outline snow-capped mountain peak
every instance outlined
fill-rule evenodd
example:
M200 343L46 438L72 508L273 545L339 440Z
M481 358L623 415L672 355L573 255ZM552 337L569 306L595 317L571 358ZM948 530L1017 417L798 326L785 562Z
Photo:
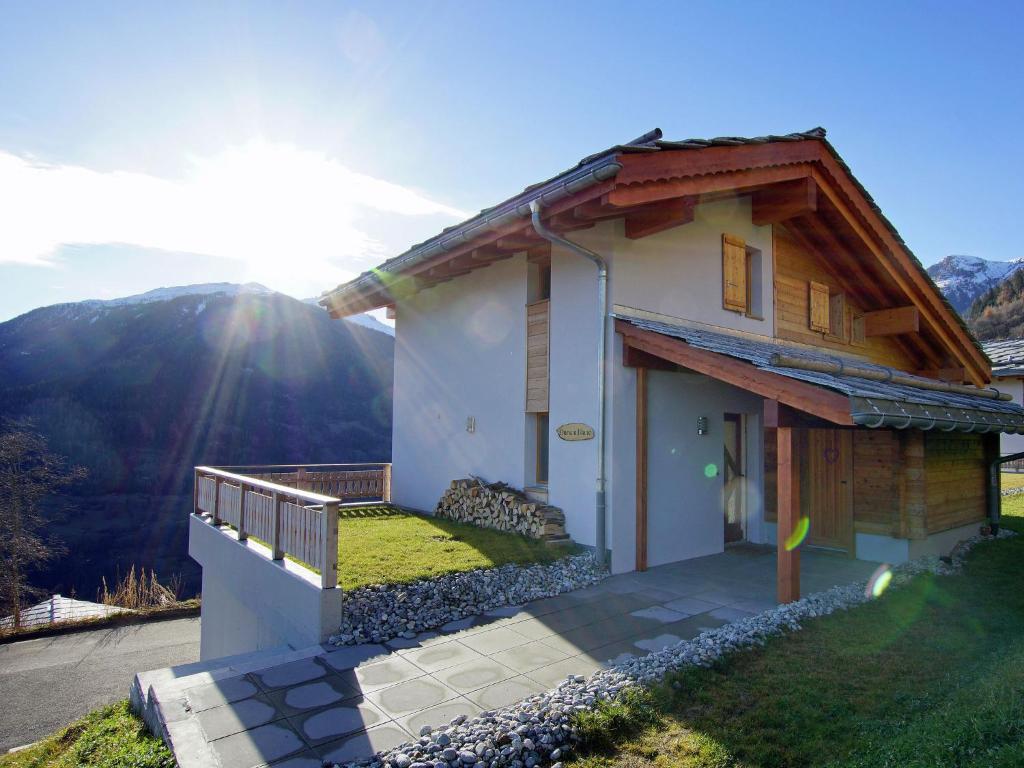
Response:
M926 270L956 310L963 313L979 295L998 284L1012 273L1024 265L1024 258L1005 261L995 261L967 255L949 255Z
M183 296L200 295L224 295L228 296L249 295L272 295L276 292L258 283L253 282L240 284L221 282L157 288L143 293L126 297L104 300L93 300L88 303L99 305L110 306L122 306L149 303L170 300Z

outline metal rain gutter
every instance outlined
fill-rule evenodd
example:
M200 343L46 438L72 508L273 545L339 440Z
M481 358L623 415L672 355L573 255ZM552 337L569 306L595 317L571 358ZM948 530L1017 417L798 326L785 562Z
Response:
M540 200L535 200L530 203L532 225L537 234L555 245L561 246L593 262L598 270L597 298L599 329L599 340L597 354L599 412L596 434L598 452L596 488L595 533L595 559L600 567L607 563L606 529L606 469L605 444L606 400L605 396L606 366L606 353L608 330L608 305L607 290L608 268L605 259L598 254L549 230L542 222Z
M976 433L1001 432L1024 434L1024 421L1006 414L945 406L928 406L916 403L900 402L875 398L851 397L851 418L856 425L871 428L891 428L900 429L915 428L928 431Z
M414 265L469 243L475 239L530 215L530 206L535 202L547 206L597 184L615 177L622 168L614 153L597 159L574 171L531 189L481 214L390 260L376 270L364 274L320 299L319 304L326 307L331 303L330 298L344 298L350 294L356 294L365 288L377 289L386 288L376 272L397 273Z

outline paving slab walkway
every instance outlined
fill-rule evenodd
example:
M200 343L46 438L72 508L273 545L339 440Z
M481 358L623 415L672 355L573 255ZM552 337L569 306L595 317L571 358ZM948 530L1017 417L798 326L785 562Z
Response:
M500 708L557 685L569 675L589 675L606 664L655 651L775 605L775 550L758 547L738 547L721 554L608 578L596 586L521 606L501 608L482 616L450 623L439 631L377 645L317 648L289 663L208 682L183 691L190 717L196 718L209 748L225 768L252 768L269 765L291 768L318 768L324 762L346 762L417 738L422 727L448 724L454 717ZM876 565L834 555L806 550L802 556L803 592L808 593L868 577Z

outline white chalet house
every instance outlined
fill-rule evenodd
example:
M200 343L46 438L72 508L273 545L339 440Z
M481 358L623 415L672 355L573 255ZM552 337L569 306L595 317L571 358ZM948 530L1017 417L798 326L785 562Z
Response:
M664 141L659 130L601 152L440 234L323 296L321 302L336 318L387 306L396 322L391 498L398 504L430 512L453 480L473 475L523 488L563 510L570 537L607 554L612 572L625 572L721 552L734 541L777 545L780 601L799 596L799 549L783 543L808 528L803 545L833 549L861 559L897 562L929 552L945 552L985 522L989 475L1001 432L1024 433L1024 410L990 387L991 362L820 130L782 136ZM564 424L579 438L570 440L558 436Z

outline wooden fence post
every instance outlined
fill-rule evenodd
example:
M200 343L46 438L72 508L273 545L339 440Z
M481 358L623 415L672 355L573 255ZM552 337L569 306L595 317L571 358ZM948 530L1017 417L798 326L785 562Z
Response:
M219 508L222 483L223 485L223 480L219 476L215 478L215 488L214 501L212 515L212 522L215 526L219 524Z
M391 502L392 464L388 463L383 465L382 492L382 501L387 502Z
M320 554L321 566L321 585L323 589L332 589L337 586L338 572L338 520L339 508L337 502L323 504L321 516L321 540L323 549Z
M273 560L281 560L285 557L281 544L281 499L278 492L274 492L272 504L273 510L272 515L271 536L270 545Z
M246 484L239 482L239 507L238 530L238 540L243 541L247 540L248 536L246 516Z
M193 501L193 514L199 514L199 490L200 476L198 468L194 468L194 478Z
M306 480L306 469L303 467L298 467L296 474L296 488L299 490L303 490L310 491L309 484Z

